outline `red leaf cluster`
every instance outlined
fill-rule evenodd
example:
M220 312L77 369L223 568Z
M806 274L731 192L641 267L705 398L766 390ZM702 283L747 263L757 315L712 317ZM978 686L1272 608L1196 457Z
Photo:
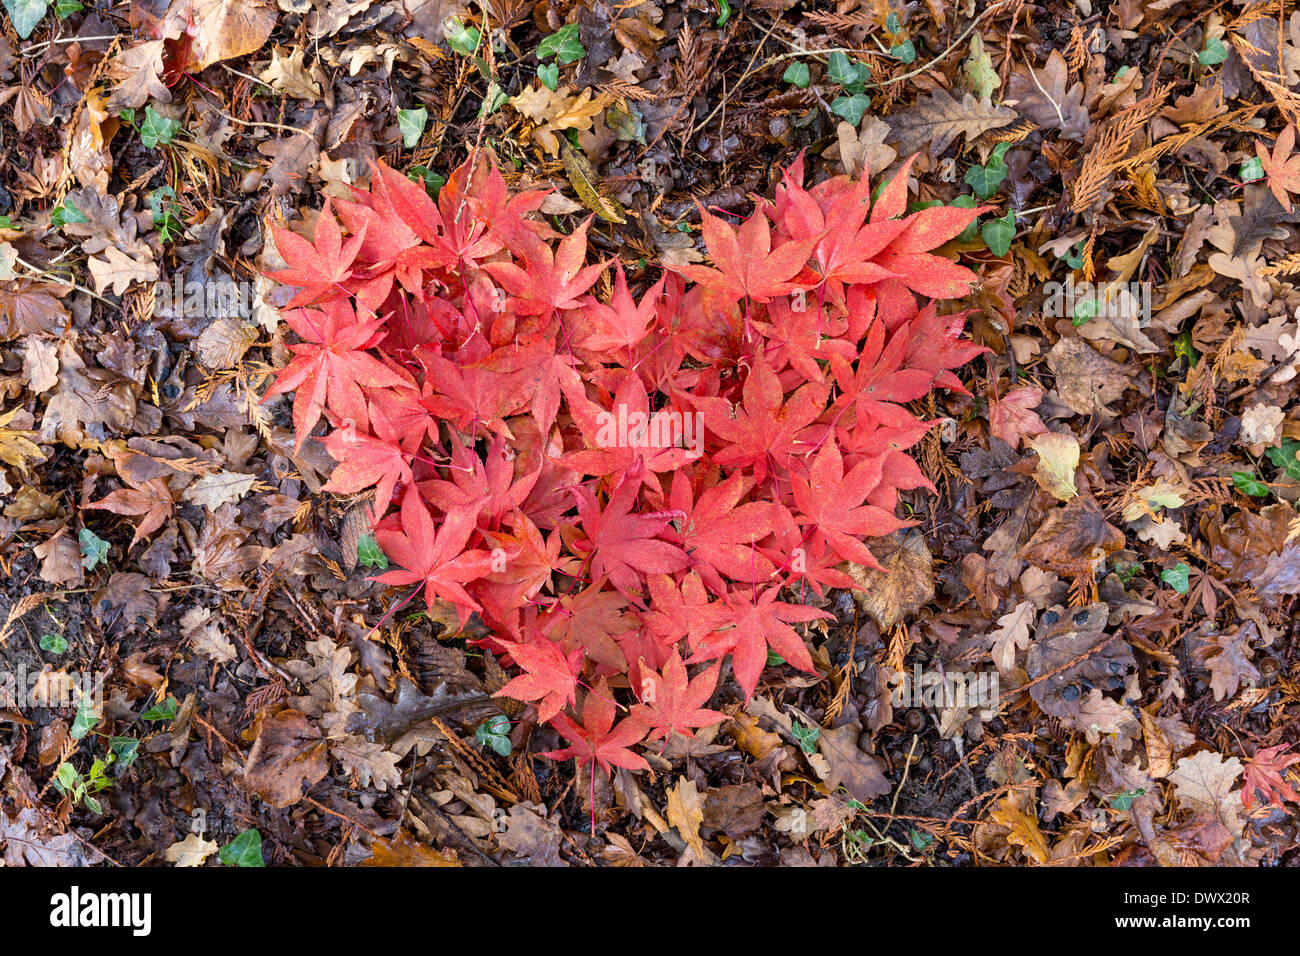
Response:
M487 643L520 669L500 693L531 703L572 745L554 753L601 765L644 766L630 745L716 722L722 715L704 708L720 676L717 664L689 679L685 665L730 657L740 687L752 696L770 652L811 673L813 659L793 624L830 616L783 594L856 586L838 566L846 560L875 565L865 540L904 526L894 512L898 490L930 486L907 452L930 428L905 407L937 387L962 389L952 371L982 351L962 338L963 315L940 315L931 299L965 295L974 274L932 251L960 233L981 210L938 207L907 213L907 165L872 198L867 180L831 179L805 190L801 161L785 172L775 196L737 226L702 210L703 232L713 266L684 266L665 274L637 299L619 265L587 262L589 221L563 237L535 216L542 192L509 193L498 169L487 163L457 169L435 200L406 176L379 164L369 190L323 208L311 243L284 228L273 233L288 268L272 276L297 288L285 318L300 340L266 397L294 391L293 417L299 445L326 419L325 446L339 464L325 488L348 495L373 489L375 536L395 566L377 580L421 587L426 601L450 601L464 621L476 611L494 633ZM617 725L610 687L629 682L639 701ZM604 275L608 295L593 293Z

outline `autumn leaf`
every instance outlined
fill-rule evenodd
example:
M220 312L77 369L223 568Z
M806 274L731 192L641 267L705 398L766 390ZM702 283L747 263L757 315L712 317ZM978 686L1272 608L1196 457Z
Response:
M426 603L432 606L438 598L443 598L455 605L463 625L471 612L482 609L464 588L466 582L485 576L492 569L490 552L465 548L473 529L473 516L461 510L445 516L440 527L436 528L431 515L417 494L408 491L401 504L401 530L376 529L376 538L391 562L401 566L376 577L377 581L394 585L423 584Z
M576 705L576 691L585 655L580 647L566 655L557 643L544 639L528 644L519 643L507 645L508 653L524 671L495 693L499 696L506 696L525 701L541 701L538 708L538 720L549 721L565 707Z
M1256 798L1256 793L1262 794L1267 803L1282 806L1286 800L1300 805L1300 796L1291 783L1281 776L1289 766L1300 764L1300 754L1286 754L1291 745L1280 744L1269 748L1259 748L1254 757L1247 760L1244 774L1244 786L1241 792L1242 802L1246 809L1250 808Z
M728 596L723 627L701 640L701 648L691 659L715 659L731 652L736 678L748 699L752 696L766 662L769 647L794 667L809 673L816 673L811 657L803 641L791 627L790 623L833 618L828 612L776 600L780 588L773 586L750 599L748 591L741 593L733 592Z
M615 724L615 706L606 681L602 678L587 694L584 699L581 716L582 724L576 723L562 714L555 717L551 724L570 742L570 746L559 750L546 752L541 755L557 760L573 759L593 769L597 765L608 774L613 765L630 769L649 770L646 759L627 749L645 737L647 727L631 716Z
M365 351L382 336L380 320L359 321L351 306L337 300L326 303L322 310L298 310L285 313L286 320L304 342L290 347L296 357L281 372L262 400L295 390L293 413L298 449L302 446L327 405L338 415L345 428L350 421L352 428L368 428L369 416L362 388L407 388L407 381Z
M1035 616L1034 606L1029 601L1022 601L1008 613L997 619L998 627L987 635L992 644L991 655L994 663L1003 674L1010 673L1014 665L1016 652L1028 648L1030 640L1029 631Z
M674 652L663 666L662 676L643 666L638 696L642 702L632 708L632 715L650 728L649 740L656 740L676 732L688 737L694 737L692 728L711 726L726 719L726 714L703 708L715 690L721 666L717 663L688 680L686 667L678 653Z
M701 208L702 232L714 266L683 265L676 268L686 277L700 284L724 306L745 298L762 304L775 296L789 294L801 286L792 281L805 267L814 243L812 238L792 240L773 245L771 229L765 211L757 209L737 230Z
M1287 213L1291 212L1290 194L1300 194L1300 154L1293 154L1296 140L1296 126L1289 123L1276 140L1271 154L1257 139L1256 151L1268 181L1269 188Z
M928 146L930 156L939 156L962 133L970 140L986 131L1008 125L1016 119L1016 113L1009 108L978 100L971 93L965 93L959 101L943 89L937 89L926 98L921 99L913 106L897 113L890 118L891 131L885 141L895 146L900 154L908 155Z
M1044 394L1041 389L1027 386L1010 390L1000 397L990 401L987 411L990 435L1003 441L1014 450L1018 448L1022 440L1044 433L1047 429L1041 418L1032 410L1040 404Z
M141 482L134 482L129 479L123 479L129 487L110 493L98 501L90 503L85 507L102 509L123 515L142 516L143 520L137 526L127 550L159 529L175 509L175 502L166 478L154 478Z

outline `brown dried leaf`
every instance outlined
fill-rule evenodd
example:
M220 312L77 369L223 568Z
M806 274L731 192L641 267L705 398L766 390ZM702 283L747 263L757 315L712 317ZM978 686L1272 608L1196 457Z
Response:
M917 530L906 534L897 532L873 542L872 550L883 570L876 570L850 562L847 566L848 573L861 588L855 595L863 610L873 618L882 631L887 631L920 609L935 596L932 557L923 534Z
M326 744L320 730L309 723L305 715L290 708L265 719L261 723L256 740L247 758L244 770L244 781L249 790L273 806L284 808L298 802L307 790L325 777L329 770Z

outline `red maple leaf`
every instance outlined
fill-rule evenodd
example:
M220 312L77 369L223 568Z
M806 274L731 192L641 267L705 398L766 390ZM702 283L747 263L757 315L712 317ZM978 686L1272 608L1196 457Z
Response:
M785 173L777 204L783 227L794 235L815 238L816 244L812 251L813 270L820 275L830 294L839 300L846 284L869 284L896 277L894 273L871 260L907 227L903 220L888 219L868 223L870 185L865 176L856 183L841 177L823 182L812 190L804 190L797 182L802 173L801 165Z
M561 713L552 720L552 726L570 742L570 746L560 750L544 752L542 756L557 760L573 758L581 765L598 766L608 774L613 766L642 770L650 769L645 759L627 748L643 739L648 728L635 718L629 717L615 725L615 703L610 694L606 681L602 678L585 696L581 713L582 723L578 724Z
M381 320L361 321L348 301L339 299L326 302L321 310L296 309L283 314L290 327L305 341L289 347L296 357L280 373L261 401L296 389L293 410L293 419L299 450L318 421L326 404L334 411L344 427L367 428L369 423L367 407L361 388L407 387L410 383L366 351L383 336Z
M537 624L551 638L582 647L593 661L612 672L623 672L628 665L618 639L635 628L635 621L625 613L629 602L620 592L605 587L606 578L600 578L574 594L565 594L551 605Z
M328 197L316 223L314 242L310 243L300 235L277 225L272 225L272 235L277 250L290 268L269 274L270 278L299 289L285 307L311 305L357 293L371 313L387 295L387 290L373 282L361 283L356 289L347 285L353 274L353 263L364 240L365 229L345 241Z
M803 516L800 524L811 531L811 540L823 542L842 558L871 567L880 567L860 538L882 536L904 526L890 511L862 503L880 482L882 461L879 457L866 459L845 474L842 456L835 442L827 441L809 467L807 480L798 474L792 475L792 493L794 501Z
M899 406L923 396L930 391L934 376L929 371L904 367L903 361L909 344L908 337L898 332L888 336L882 322L878 320L871 323L855 368L837 354L831 356L830 364L842 393L837 405L855 405L859 420L865 419L875 423L897 425L912 416Z
M499 435L508 429L503 419L527 407L534 394L523 386L533 378L518 352L512 349L499 349L474 360L453 361L440 355L430 353L420 356L427 369L426 385L434 393L423 401L427 409L439 418L448 419L463 433L472 434L480 423Z
M1287 212L1291 212L1291 202L1288 194L1300 194L1300 154L1293 155L1296 138L1296 127L1291 123L1278 137L1270 154L1259 141L1256 141L1257 154L1266 175L1268 184L1275 196Z
M1300 796L1289 782L1282 777L1282 773L1289 767L1300 763L1300 754L1282 755L1292 746L1283 744L1272 747L1259 749L1253 758L1247 760L1244 775L1244 785L1241 795L1244 806L1249 809L1256 798L1257 789L1266 799L1266 803L1282 806L1285 800L1300 804Z
M774 299L768 304L766 321L756 320L755 325L766 339L762 346L762 354L775 371L780 372L787 363L809 382L824 382L824 373L818 362L828 360L833 352L852 360L857 350L844 338L848 322L841 316L833 315L819 303L808 301L793 303L784 299ZM795 303L804 308L794 308Z
M669 532L668 538L682 547L703 579L718 593L725 591L722 574L733 581L749 583L765 580L772 570L772 565L752 544L771 533L771 505L768 501L738 504L753 482L738 471L724 481L707 489L695 499L688 473L678 472L674 478L669 502L671 509L681 515L676 533Z
M725 399L717 397L694 398L694 402L705 416L706 431L728 443L712 457L715 464L727 467L749 467L758 483L762 483L774 466L786 469L792 456L806 451L811 445L808 427L822 414L828 389L820 383L805 383L787 399L778 377L763 358L759 357L745 380L742 391L742 405L737 408Z
M562 540L559 531L554 531L545 539L532 520L522 512L517 511L507 520L511 533L507 534L503 531L483 531L485 539L506 557L503 567L475 584L475 596L484 607L484 619L507 628L523 605L536 597L542 589L549 586L554 572L566 573L577 569L577 559L561 555Z
M616 262L614 291L608 304L594 303L585 313L586 324L582 328L583 338L576 344L581 348L599 352L626 350L621 357L625 361L649 332L655 321L655 305L663 293L666 277L662 276L643 296L639 305L630 293L621 263Z
M730 652L732 656L734 673L747 700L752 697L762 671L766 664L769 647L794 667L809 673L816 673L811 657L803 641L788 624L819 619L833 619L833 615L819 609L777 601L780 586L774 586L753 597L746 597L749 592L731 592L726 607L726 622L731 627L713 632L701 640L701 648L690 660L717 659Z
M576 704L576 688L580 678L584 656L582 648L575 648L566 655L558 643L540 636L534 642L505 644L505 650L524 671L496 692L493 696L506 696L523 701L538 701L538 717L543 723L552 720L564 707Z
M465 583L484 576L491 571L492 556L488 551L464 549L474 529L475 513L460 511L449 513L436 530L432 516L414 490L408 490L401 504L401 531L380 527L375 530L375 537L388 558L401 567L375 577L376 581L396 585L423 583L426 604L432 606L437 598L443 598L455 605L462 625L467 622L471 613L482 609L463 587Z
M786 295L802 286L792 281L805 267L816 239L811 237L783 242L773 248L771 231L765 211L759 208L737 230L701 208L702 233L714 266L682 265L676 267L678 272L704 286L708 294L722 304L731 304L743 298L759 303L768 302L773 296Z
M469 446L453 443L450 470L451 481L435 479L419 483L420 493L433 506L445 512L478 505L483 528L497 530L503 519L520 507L536 483L540 472L540 463L516 477L515 462L506 455L507 445L505 435L496 435L487 449L485 458L480 458Z
M584 486L577 486L573 490L585 539L574 545L580 550L590 553L593 573L607 577L617 589L625 594L639 590L640 576L644 574L669 573L684 569L688 563L687 556L680 548L658 538L667 528L669 517L662 515L644 515L631 512L640 482L624 480L612 494L605 508L601 509L595 495Z
M715 691L721 666L718 662L688 681L687 669L680 655L674 652L663 665L662 675L642 666L638 696L642 702L631 709L632 716L651 728L648 740L665 738L675 731L689 738L694 736L692 728L711 726L727 719L726 715L703 707Z
M802 594L803 585L810 585L819 597L823 595L823 588L853 589L857 586L855 581L841 569L844 560L823 543L810 541L811 535L800 528L795 517L783 503L776 503L774 507L774 528L773 543L763 549L777 566L773 579L782 575L785 585Z
M907 330L908 346L904 361L906 367L925 370L933 375L935 385L946 387L964 394L969 394L951 370L963 366L976 357L991 350L962 338L966 313L939 315L934 303L930 303L908 322Z
M651 601L648 608L637 613L646 630L661 644L672 645L686 637L693 648L696 639L723 624L724 604L711 600L699 575L689 571L682 578L680 585L667 574L650 575L647 580Z
M698 452L684 447L691 439L688 427L689 421L670 408L651 411L645 386L636 372L626 372L607 410L588 399L579 381L565 381L562 386L570 414L586 442L588 447L566 454L560 464L585 475L608 476L641 475L659 488L655 473L676 469L698 456Z
M323 439L326 449L338 463L323 490L341 494L355 494L376 485L375 497L372 508L373 520L378 521L388 509L398 482L410 484L414 480L409 461L397 439L397 434L381 411L372 408L373 435L345 427L336 429ZM482 506L481 497L475 504Z
M529 315L579 307L583 296L607 266L607 261L584 267L587 250L587 234L594 215L563 239L555 251L532 232L524 232L521 237L524 250L526 269L512 262L488 262L483 266L514 298L509 303L518 314Z

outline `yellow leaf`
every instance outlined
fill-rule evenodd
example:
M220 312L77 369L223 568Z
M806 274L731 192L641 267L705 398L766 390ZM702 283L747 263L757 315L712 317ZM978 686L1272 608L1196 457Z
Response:
M1075 482L1075 471L1079 463L1080 451L1077 439L1070 435L1052 432L1046 432L1027 441L1028 445L1038 453L1039 459L1033 478L1041 487L1062 501L1067 501L1079 494Z
M1008 843L1021 847L1027 856L1039 863L1047 863L1050 853L1045 837L1040 830L1037 817L1016 804L1014 795L1009 794L991 814L993 821L1010 829L1007 838Z
M183 841L176 842L165 850L164 858L178 867L201 867L208 857L219 849L218 844L212 841L204 840L199 834L189 833Z
M44 460L46 456L32 440L36 433L31 431L5 428L20 409L16 408L6 413L0 414L0 461L19 468L25 474L29 465Z
M561 157L566 173L578 196L584 205L603 220L616 223L625 223L626 219L621 206L617 201L600 193L595 184L596 177L594 171L584 155L561 142Z

